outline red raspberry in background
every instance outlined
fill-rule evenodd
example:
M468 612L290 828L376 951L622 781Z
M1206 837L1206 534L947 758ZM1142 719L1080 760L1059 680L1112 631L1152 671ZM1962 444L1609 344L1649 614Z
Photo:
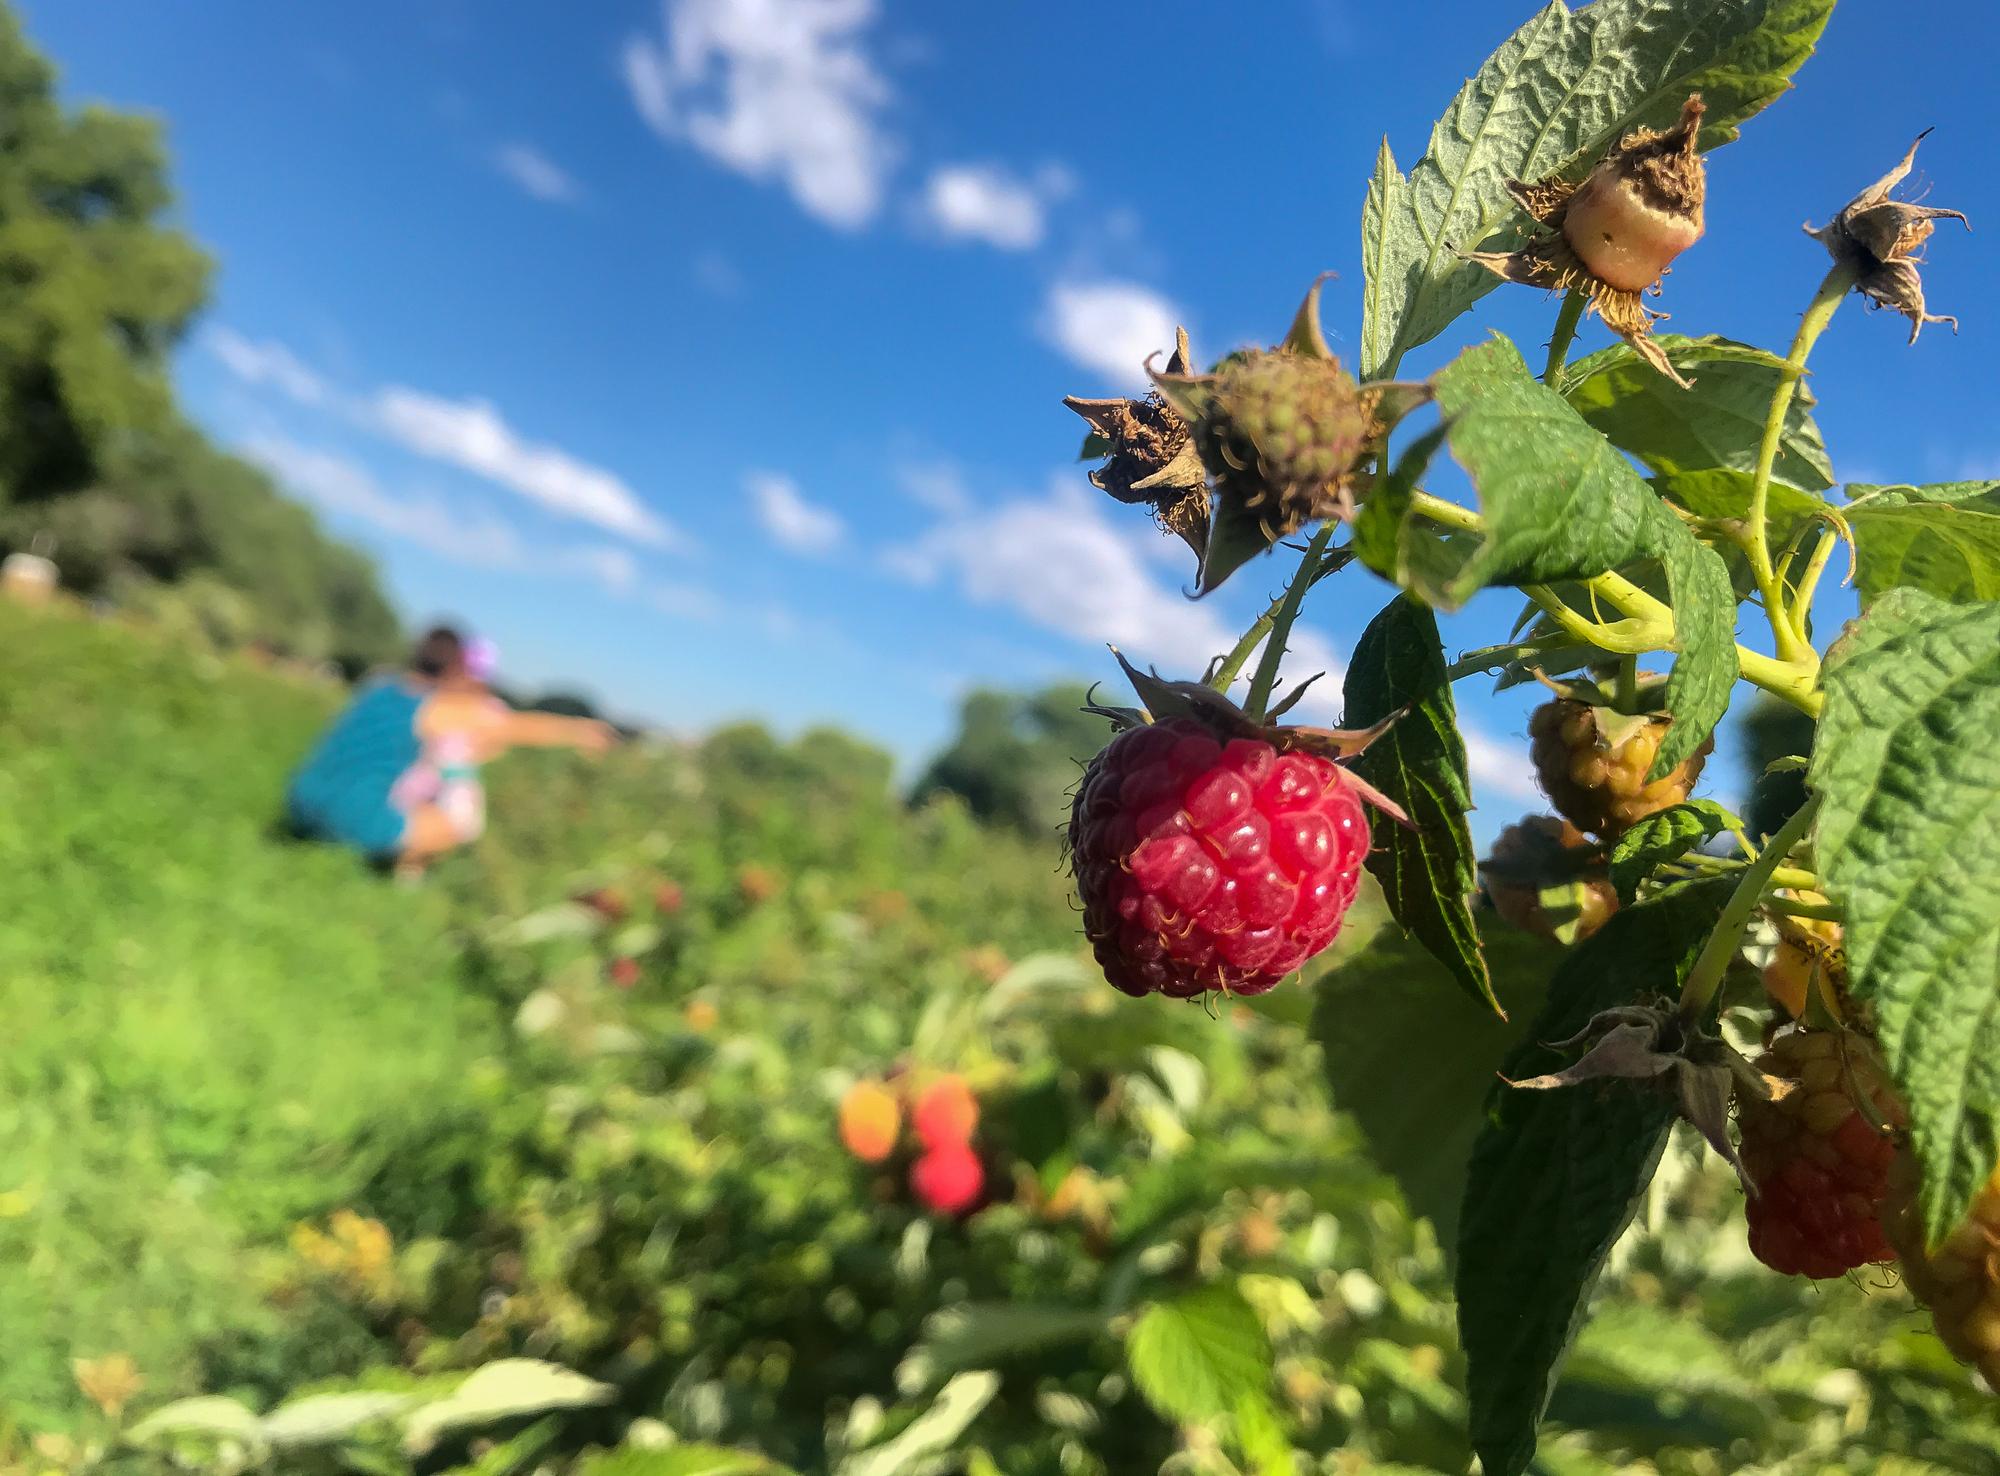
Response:
M639 982L641 975L641 966L637 959L630 957L619 957L608 963L607 974L610 982L621 989L629 990Z
M623 920L628 912L628 904L623 894L615 888L605 887L579 894L573 901L595 912L607 922L616 923Z
M1282 752L1264 739L1218 737L1193 718L1175 718L1119 732L1092 762L1074 802L1068 839L1088 937L1110 983L1126 993L1193 997L1213 988L1246 995L1266 992L1331 943L1355 895L1370 842L1369 822L1357 789L1332 760L1302 751Z
M1858 1038L1831 1031L1793 1031L1779 1036L1756 1064L1764 1072L1796 1082L1796 1089L1778 1102L1743 1101L1739 1109L1741 1158L1756 1193L1745 1201L1750 1247L1758 1259L1779 1272L1817 1278L1837 1277L1866 1264L1895 1259L1879 1221L1896 1144L1875 1122L1900 1123L1901 1113L1892 1092ZM1867 1112L1856 1105L1856 1091L1867 1096Z
M932 1150L969 1144L979 1118L979 1109L975 1098L962 1078L954 1074L940 1077L918 1097L912 1116L917 1134L926 1147Z
M912 1192L928 1208L941 1214L956 1215L964 1213L978 1202L984 1186L983 1168L976 1154L965 1144L931 1147L912 1165L910 1179Z
M1934 1250L1926 1249L1921 1215L1916 1204L1919 1174L1912 1154L1901 1155L1891 1175L1890 1195L1884 1207L1883 1224L1901 1260L1905 1285L1931 1312L1936 1333L1957 1358L1978 1368L1988 1383L2000 1389L2000 1170L1996 1170L1974 1202L1970 1216Z
M657 911L664 915L677 915L684 905L684 894L680 883L670 880L658 882L654 892L654 904Z
M839 1106L839 1129L842 1142L855 1157L865 1162L875 1163L886 1159L894 1149L900 1129L900 1108L894 1095L879 1083L863 1080L849 1089Z

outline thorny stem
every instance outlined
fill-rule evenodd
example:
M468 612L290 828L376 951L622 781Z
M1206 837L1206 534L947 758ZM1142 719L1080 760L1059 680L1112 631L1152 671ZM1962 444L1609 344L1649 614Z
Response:
M1770 886L1783 889L1821 891L1822 887L1821 879L1813 871L1779 864L1771 870L1767 879ZM1679 858L1676 864L1714 873L1736 872L1744 868L1745 862L1693 852Z
M1269 634L1289 590L1272 601L1270 605L1251 625L1209 678L1208 685L1218 692L1226 693L1257 646Z
M1314 581L1334 532L1336 521L1329 519L1321 525L1310 541L1290 584L1268 617L1271 623L1262 654L1252 678L1244 710L1255 721L1262 721L1271 694L1276 684L1288 637L1307 589Z
M1587 300L1586 294L1573 287L1565 297L1557 318L1548 350L1548 356L1542 378L1543 384L1554 389L1560 389L1560 382Z
M1820 807L1820 796L1813 794L1770 840L1756 861L1743 868L1735 890L1683 984L1679 1012L1682 1021L1691 1028L1704 1016L1721 985L1729 963L1737 951L1745 929L1761 902L1774 872L1810 828Z
M1673 648L1675 641L1673 609L1621 575L1608 572L1583 582L1585 590L1629 618L1610 624L1600 623L1569 607L1544 585L1523 589L1566 634L1618 656ZM1805 661L1775 659L1738 644L1739 673L1745 679L1816 718L1824 702L1817 688L1817 660L1807 647ZM1479 513L1421 491L1414 493L1410 510L1433 522L1458 531L1481 532L1486 525Z
M1817 659L1790 612L1771 557L1766 520L1772 474L1790 407L1813 345L1856 280L1855 268L1843 263L1830 268L1805 313L1771 399L1760 445L1746 521L1745 549L1772 628L1778 658L1785 663L1816 667Z

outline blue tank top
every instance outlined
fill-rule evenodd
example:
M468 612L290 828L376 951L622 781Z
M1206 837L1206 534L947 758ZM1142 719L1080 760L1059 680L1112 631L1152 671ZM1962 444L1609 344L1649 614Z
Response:
M417 715L428 693L410 688L401 678L386 678L367 684L348 704L295 773L287 791L293 813L324 834L371 850L395 840L402 822L390 805L389 794L399 778L419 757L420 743L416 728Z

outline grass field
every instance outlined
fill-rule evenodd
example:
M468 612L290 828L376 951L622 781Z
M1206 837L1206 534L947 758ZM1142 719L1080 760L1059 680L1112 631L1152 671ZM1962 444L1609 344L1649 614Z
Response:
M1333 1105L1305 1021L1318 994L1340 1002L1318 1025L1368 1121L1422 1147L1422 1061L1385 1058L1377 1034L1443 1044L1480 1021L1437 982L1376 961L1218 1011L1122 999L1083 966L1054 843L982 829L952 802L906 808L884 755L844 735L725 730L692 747L635 745L598 763L538 754L496 766L492 834L413 891L271 830L282 778L339 698L336 690L66 610L0 608L0 1331L0 1471L155 1470L81 1455L11 1464L33 1433L111 1431L74 1378L71 1361L126 1353L146 1380L134 1411L205 1390L265 1412L302 1390L437 1390L497 1358L544 1358L599 1379L607 1405L567 1421L517 1422L498 1454L467 1437L416 1463L390 1432L325 1469L593 1472L591 1448L628 1441L618 1472L779 1471L755 1457L646 1465L628 1444L649 1430L759 1450L799 1471L1104 1476L1464 1471L1464 1403L1444 1252ZM1682 1144L1619 1253L1553 1405L1542 1469L1554 1475L1990 1471L2000 1422L1897 1289L1784 1282L1749 1259L1734 1182ZM971 1084L986 1184L977 1214L940 1218L912 1201L909 1133L879 1166L841 1146L838 1104L857 1079L909 1092L946 1072ZM1185 1347L1133 1335L1161 1322L1201 1330ZM1227 1419L1208 1401L1223 1376L1242 1379Z

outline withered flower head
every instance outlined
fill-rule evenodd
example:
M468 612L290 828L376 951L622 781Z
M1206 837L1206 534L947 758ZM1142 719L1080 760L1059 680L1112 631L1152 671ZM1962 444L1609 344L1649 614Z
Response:
M1142 399L1065 397L1064 403L1085 419L1108 446L1105 463L1090 474L1091 483L1123 503L1150 505L1162 529L1180 536L1200 559L1206 549L1209 527L1209 498L1205 471L1188 422L1155 390ZM1177 330L1176 350L1167 367L1170 374L1186 374L1192 365L1185 329Z
M1889 199L1890 191L1904 180L1912 168L1917 147L1930 130L1924 130L1895 167L1849 203L1825 227L1804 229L1824 244L1836 261L1852 268L1857 273L1856 288L1877 306L1889 307L1912 320L1909 342L1914 344L1924 322L1942 322L1958 328L1955 317L1931 314L1926 311L1919 271L1921 247L1934 232L1934 220L1948 218L1970 226L1963 212Z
M1654 290L1674 259L1699 239L1704 230L1705 166L1696 149L1703 104L1699 95L1689 96L1676 125L1665 133L1643 128L1623 137L1580 184L1555 175L1534 183L1509 180L1509 191L1544 230L1514 253L1464 253L1467 257L1508 280L1559 290L1578 289L1589 293L1590 307L1646 361L1684 387L1688 385L1651 336L1652 325L1666 316L1644 307L1640 294Z

